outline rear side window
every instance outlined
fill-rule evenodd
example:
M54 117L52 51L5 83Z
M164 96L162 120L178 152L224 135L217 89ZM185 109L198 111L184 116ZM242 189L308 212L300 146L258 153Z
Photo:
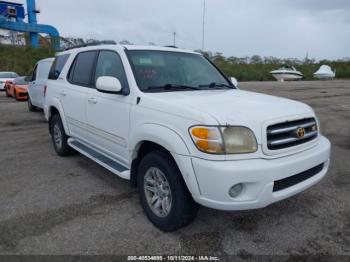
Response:
M38 64L37 75L37 80L47 80L48 78L49 73L52 63L48 61L46 61Z
M88 86L90 86L90 83L92 71L94 64L97 51L89 51L87 52L83 52L78 54L72 67L70 70L69 79L70 82L77 85Z
M57 80L59 76L69 57L69 54L67 54L63 55L57 56L55 60L52 65L49 75L49 79L53 80Z

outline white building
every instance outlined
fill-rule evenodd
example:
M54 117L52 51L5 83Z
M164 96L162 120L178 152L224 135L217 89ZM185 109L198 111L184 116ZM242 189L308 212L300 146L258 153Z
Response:
M26 44L25 38L25 34L23 33L11 31L3 29L0 29L0 44L8 45L25 46Z

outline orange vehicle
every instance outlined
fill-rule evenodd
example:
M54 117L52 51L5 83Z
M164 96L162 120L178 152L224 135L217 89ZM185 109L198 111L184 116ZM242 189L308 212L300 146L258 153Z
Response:
M29 83L27 81L27 77L18 77L11 83L12 82L7 82L5 85L6 94L8 97L12 97L11 96L17 100L22 100L26 101L28 98L28 87Z

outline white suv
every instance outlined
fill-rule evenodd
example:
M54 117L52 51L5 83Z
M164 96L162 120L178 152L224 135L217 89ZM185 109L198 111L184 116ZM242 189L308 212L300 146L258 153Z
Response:
M296 194L317 183L326 175L330 160L330 142L321 135L318 121L313 110L303 103L261 94L238 90L208 59L197 53L170 47L106 45L96 45L72 49L58 54L51 70L44 109L49 125L55 151L61 156L67 156L73 148L122 178L130 180L138 189L140 200L146 214L152 223L163 231L174 231L190 223L194 218L199 204L219 210L241 210L261 208Z

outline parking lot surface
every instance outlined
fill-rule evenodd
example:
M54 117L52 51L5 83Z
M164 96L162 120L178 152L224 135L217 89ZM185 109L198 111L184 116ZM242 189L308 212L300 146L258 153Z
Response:
M0 92L0 254L114 254L121 255L196 254L237 255L243 257L254 255L299 255L314 254L350 255L350 81L335 81L295 82L290 83L262 82L240 83L241 89L255 91L289 98L305 102L314 108L320 120L322 133L332 141L332 161L329 173L319 184L298 195L260 210L237 212L223 212L201 207L196 220L189 226L175 233L163 233L150 224L140 206L137 193L129 184L80 154L65 158L58 157L52 147L47 125L41 112L29 113L25 103L17 102Z

